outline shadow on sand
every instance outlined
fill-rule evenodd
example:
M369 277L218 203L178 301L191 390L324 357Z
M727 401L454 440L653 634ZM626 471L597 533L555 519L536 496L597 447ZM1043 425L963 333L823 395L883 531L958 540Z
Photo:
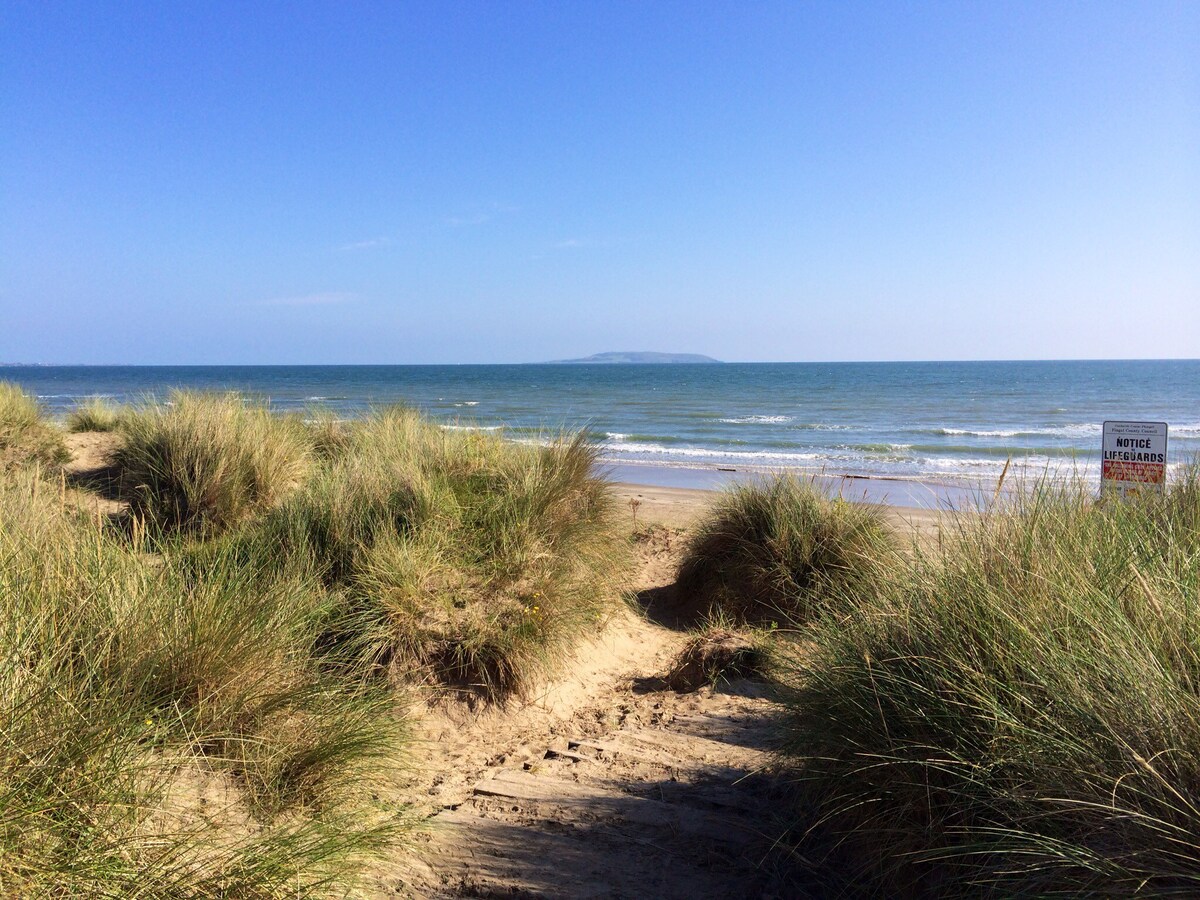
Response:
M756 762L766 755L735 749L740 745L760 748L778 725L773 714L683 717L671 734L632 732L612 746L612 758L569 762L570 753L524 771L506 770L477 786L474 797L457 809L440 814L434 822L444 849L429 861L449 895L474 897L715 898L805 898L822 896L811 869L787 841L795 820L790 777ZM685 745L703 756L680 758Z

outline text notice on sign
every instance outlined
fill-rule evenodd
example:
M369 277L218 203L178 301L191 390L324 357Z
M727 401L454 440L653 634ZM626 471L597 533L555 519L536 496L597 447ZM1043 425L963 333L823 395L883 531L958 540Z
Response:
M1125 496L1144 491L1162 492L1166 479L1167 447L1168 426L1165 422L1105 421L1103 425L1102 448L1102 492Z

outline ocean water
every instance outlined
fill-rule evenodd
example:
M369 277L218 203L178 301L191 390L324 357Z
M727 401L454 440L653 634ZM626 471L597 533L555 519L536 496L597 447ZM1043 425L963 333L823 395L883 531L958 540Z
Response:
M977 486L996 479L1010 457L1016 472L1077 472L1097 477L1101 423L1108 418L1166 421L1170 428L1169 459L1176 466L1200 453L1200 360L1181 361L1093 361L655 365L284 366L269 367L4 367L0 378L18 382L40 397L54 415L63 415L79 400L97 394L123 403L147 397L165 398L172 387L239 391L265 398L279 410L298 411L324 406L345 417L361 416L376 406L402 402L419 408L446 426L502 430L512 439L535 440L560 429L586 429L600 445L602 457L626 474L640 465L700 472L734 469L743 474L785 468L824 474Z

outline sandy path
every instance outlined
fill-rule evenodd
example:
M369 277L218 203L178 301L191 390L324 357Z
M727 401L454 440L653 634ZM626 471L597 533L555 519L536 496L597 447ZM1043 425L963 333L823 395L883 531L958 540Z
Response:
M592 707L596 720L571 722L521 760L508 759L482 773L463 801L435 816L428 839L406 873L404 893L427 897L660 897L793 896L785 858L773 852L773 841L786 826L776 819L778 787L766 769L774 703L736 690L678 695L646 688L643 680L633 679L601 706Z
M770 745L780 710L765 686L747 680L685 694L668 690L663 678L688 637L682 623L673 622L671 585L687 532L714 497L709 491L619 483L616 488L639 538L639 599L645 615L626 610L613 619L599 639L581 649L572 668L537 698L502 709L471 709L458 702L422 710L416 771L430 773L415 789L430 826L401 868L379 884L383 895L427 897L712 898L732 896L793 897L805 895L803 870L774 842L788 827L780 800L786 785L770 769ZM885 506L884 514L900 533L920 542L934 542L946 523L937 512Z
M120 444L120 437L113 433L84 432L64 434L64 440L71 457L70 461L64 465L64 485L73 501L86 510L97 516L115 516L121 514L127 505L115 499L114 471L112 467L112 456Z
M415 786L430 826L400 871L392 871L380 885L382 895L429 897L653 897L796 896L789 860L772 844L787 827L778 817L780 786L769 770L769 746L778 709L762 685L745 681L689 693L671 692L662 680L688 635L632 612L621 612L595 642L581 650L569 672L535 699L500 710L445 703L423 713L416 772L437 773ZM637 589L650 597L670 583L686 529L708 498L703 492L670 492L646 496L638 509L640 573Z

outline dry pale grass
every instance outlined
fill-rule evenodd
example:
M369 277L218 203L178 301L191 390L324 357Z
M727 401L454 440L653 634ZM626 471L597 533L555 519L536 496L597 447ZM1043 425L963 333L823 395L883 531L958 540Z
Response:
M809 481L788 474L771 479L733 486L724 491L693 532L678 571L677 591L707 614L743 622L806 622L815 618L828 603L845 597L856 587L881 578L896 558L893 537L878 509L828 498Z
M136 514L161 531L216 534L273 505L299 486L308 473L313 453L311 442L298 421L272 415L265 407L235 395L215 395L175 391L167 404L151 404L129 411L119 424L124 440L113 459L121 474L122 490Z
M300 579L266 580L219 557L205 571L180 569L167 545L154 555L79 512L32 472L0 480L0 892L8 896L341 896L364 856L380 849L402 821L371 800L401 740L388 695L363 687L361 678L327 672L314 650L321 631L321 591ZM171 803L188 773L208 772L235 791L237 817L189 815Z
M522 691L564 659L582 635L596 628L619 595L629 552L607 484L596 474L594 451L582 438L563 438L544 446L518 445L489 434L441 429L406 410L387 410L350 430L347 446L318 470L303 488L238 537L239 552L250 557L276 556L279 563L318 573L341 611L330 623L332 644L404 677L425 678L474 690L495 698Z
M67 416L64 424L67 431L71 433L100 432L112 432L118 430L126 411L119 406L101 397L93 397L75 406Z
M666 678L669 688L679 692L691 692L707 686L743 678L763 677L769 667L770 655L766 642L755 635L717 625L704 629L690 639L674 660Z
M860 592L816 627L811 652L793 663L793 755L799 766L804 852L836 876L829 890L897 896L1195 896L1200 888L1200 489L1195 468L1164 500L1098 505L1081 485L1039 485L1012 507L962 522L958 538L913 561L899 577Z
M18 467L33 465L56 466L66 463L68 456L61 432L43 420L42 410L36 399L13 383L0 381L0 474Z

